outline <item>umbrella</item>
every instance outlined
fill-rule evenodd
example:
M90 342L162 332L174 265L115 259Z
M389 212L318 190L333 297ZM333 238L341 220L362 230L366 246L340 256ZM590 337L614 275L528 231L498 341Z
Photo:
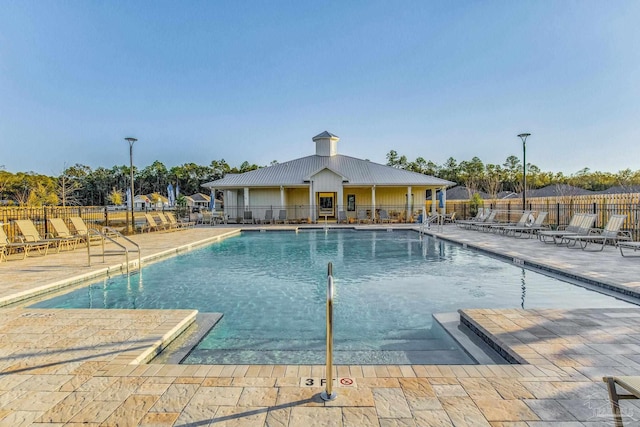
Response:
M175 196L173 187L171 183L169 183L167 187L168 199L169 206L174 206L175 202Z
M179 183L177 183L175 190L176 195L176 199L180 197L180 190Z
M209 207L212 212L215 211L216 206L215 205L215 195L213 191L211 191L211 194Z

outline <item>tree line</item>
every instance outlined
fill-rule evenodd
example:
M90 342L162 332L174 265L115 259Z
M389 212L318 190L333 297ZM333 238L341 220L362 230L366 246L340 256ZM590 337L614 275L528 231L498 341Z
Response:
M100 167L94 169L80 163L64 169L59 176L50 176L28 172L9 173L0 166L0 202L4 205L33 206L51 205L70 206L74 205L97 206L123 203L124 194L129 187L130 168L126 166ZM484 163L477 157L459 162L451 157L440 165L420 157L413 161L391 149L386 156L388 166L442 178L467 187L473 192L482 190L494 198L500 191L511 191L517 193L522 192L522 163L517 156L508 156L503 164ZM214 160L207 166L190 163L168 168L161 161L155 161L150 165L140 169L134 166L134 178L135 194L166 195L168 183L180 187L181 194L190 195L202 191L202 183L222 178L229 173L242 173L262 167L245 161L239 166L232 167L224 160ZM627 169L615 173L592 171L586 168L568 176L560 172L545 172L535 165L527 163L527 189L534 189L553 184L566 184L593 191L599 191L614 186L629 186L640 185L640 172ZM274 160L271 165L278 163Z
M69 206L100 206L124 203L124 194L130 186L130 166L116 166L109 168L99 167L95 169L79 163L65 168L59 176L49 176L28 172L11 173L0 169L0 202L5 205L32 206L52 205ZM179 186L181 195L190 195L202 191L202 183L219 179L230 173L242 173L260 168L259 166L245 161L238 167L232 167L224 160L214 160L207 166L190 163L168 168L161 161L155 161L150 165L141 169L133 166L135 195L167 195L168 184Z
M483 163L481 159L477 157L459 162L450 156L441 166L420 156L414 161L409 161L406 156L398 154L395 150L391 150L386 156L388 166L439 177L467 187L473 192L483 191L493 198L502 191L508 191L519 193L523 190L523 166L521 160L517 157L512 155L507 157L504 163L500 164ZM588 168L584 168L577 172L568 176L561 172L545 172L531 162L526 164L526 177L527 189L535 189L557 184L564 184L592 191L600 191L615 186L630 187L640 185L640 170L623 169L616 173L592 171Z

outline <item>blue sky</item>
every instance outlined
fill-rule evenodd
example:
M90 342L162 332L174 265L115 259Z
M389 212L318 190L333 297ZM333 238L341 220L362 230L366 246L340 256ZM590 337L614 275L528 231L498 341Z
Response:
M640 169L640 34L638 1L361 1L311 2L285 1L182 2L138 1L0 1L0 163L10 172L27 171L56 175L73 163L108 167L129 163L127 135L140 139L134 146L134 164L145 167L157 159L169 167L189 162L205 165L222 157L233 167L244 161L266 166L271 160L285 161L314 153L313 136L325 130L340 136L339 153L383 163L392 148L412 160L419 156L440 164L451 156L459 161L478 156L486 163L503 163L508 155L523 155L518 133L530 131L526 159L544 170L571 174L583 168L615 172L624 168Z

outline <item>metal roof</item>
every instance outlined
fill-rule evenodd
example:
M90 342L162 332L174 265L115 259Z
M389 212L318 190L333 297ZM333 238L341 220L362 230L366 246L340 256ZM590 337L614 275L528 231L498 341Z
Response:
M227 175L221 179L203 184L203 187L223 189L224 188L298 186L308 186L309 178L321 171L327 169L343 177L344 186L369 186L373 185L382 186L449 186L455 183L431 176L399 169L376 163L343 155L325 156L313 155L309 156L251 171L241 174Z

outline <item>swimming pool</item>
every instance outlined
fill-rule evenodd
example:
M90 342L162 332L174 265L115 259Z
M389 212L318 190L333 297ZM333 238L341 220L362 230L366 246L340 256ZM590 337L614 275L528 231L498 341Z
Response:
M432 313L453 312L461 308L572 308L627 307L631 304L487 256L472 250L430 238L421 239L418 233L411 231L393 231L314 230L297 233L287 231L251 232L145 267L140 281L118 276L33 305L40 308L194 308L204 312L219 312L225 315L182 363L239 364L307 364L324 363L326 282L327 262L333 262L336 289L334 336L335 364L462 364L475 363L432 319Z

